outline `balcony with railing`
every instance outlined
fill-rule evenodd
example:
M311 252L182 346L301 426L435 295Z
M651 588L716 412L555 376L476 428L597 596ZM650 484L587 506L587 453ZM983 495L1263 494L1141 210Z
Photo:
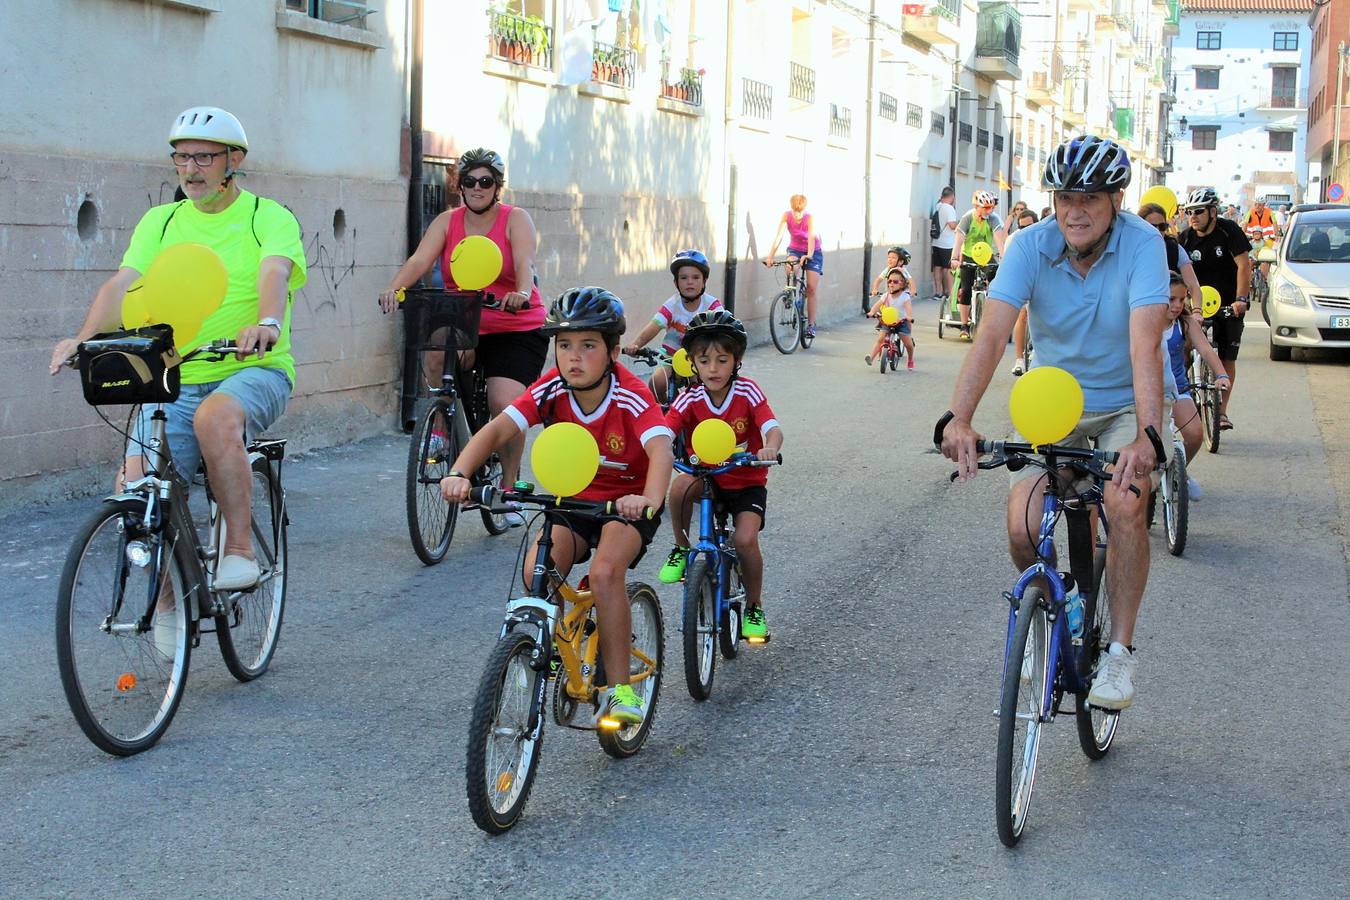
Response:
M1040 105L1059 105L1062 95L1061 90L1064 74L1063 58L1058 50L1051 50L1042 57L1041 70L1032 73L1029 88L1029 100Z
M544 69L552 69L553 30L537 17L531 16L527 17L504 11L491 11L488 38L490 56L516 64Z
M831 103L829 113L829 134L832 138L841 139L851 139L852 114L850 108Z
M596 41L593 48L592 82L630 89L634 86L637 63L637 55L634 50Z
M992 79L1016 81L1021 79L1022 74L1019 64L1022 26L1021 15L1014 4L1005 0L980 3L976 32L975 63L976 71Z
M904 13L902 22L904 33L930 45L944 44L958 46L960 39L960 21L962 0L935 0L923 6L923 13Z
M742 77L741 82L741 115L747 118L765 120L770 120L773 116L773 90L772 85L753 79Z
M693 107L701 107L703 103L703 71L687 68L680 69L678 80L671 80L669 60L662 62L661 95L663 99L680 103Z
M1279 114L1284 113L1305 111L1307 107L1307 87L1299 89L1274 91L1268 90L1263 93L1258 100L1256 106L1259 111Z
M1167 12L1163 21L1164 31L1164 35L1175 36L1179 34L1179 28L1181 12L1181 4L1180 0L1167 0Z
M1135 112L1133 108L1127 107L1117 107L1112 104L1111 113L1111 124L1118 138L1125 140L1132 140L1134 136Z
M816 73L814 69L798 63L789 61L788 99L806 104L814 104L816 97Z

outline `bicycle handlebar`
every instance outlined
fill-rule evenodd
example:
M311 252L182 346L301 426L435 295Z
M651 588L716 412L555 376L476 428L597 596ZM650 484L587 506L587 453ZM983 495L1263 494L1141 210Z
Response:
M431 288L413 288L405 289L401 288L394 292L401 309L408 299L425 301L431 299L459 299L464 300L479 299L483 309L500 310L514 314L522 310L529 309L533 306L528 302L517 310L507 309L503 307L500 300L494 294L480 291L444 291ZM409 290L417 291L412 298L408 298L407 294Z
M674 465L676 469L687 474L711 476L722 474L735 468L744 467L758 468L769 467L782 464L782 453L778 454L775 460L761 460L746 451L734 455L725 462L711 466L707 466L700 463L696 455L691 454L688 461L676 459Z
M513 490L500 490L490 484L470 489L470 501L486 507L491 507L500 494L500 500L537 506L543 509L554 509L578 513L596 518L620 521L631 521L617 512L615 501L590 501L571 498L560 498L552 495ZM643 514L646 519L652 519L657 511L651 507L646 507Z
M649 366L654 368L671 362L671 357L663 352L652 348L643 347L634 352L623 351L624 355L637 360L644 362Z

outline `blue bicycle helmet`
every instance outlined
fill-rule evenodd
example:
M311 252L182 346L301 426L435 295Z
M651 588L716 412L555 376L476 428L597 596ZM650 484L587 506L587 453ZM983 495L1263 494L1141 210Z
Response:
M1061 144L1047 161L1043 173L1042 185L1045 190L1079 193L1095 193L1123 191L1131 181L1131 164L1125 148L1111 140L1092 135L1084 135Z
M680 268L690 265L694 266L700 270L706 278L710 273L710 265L706 256L701 251L694 249L685 249L676 253L669 264L669 268L673 276L678 276Z
M609 336L617 337L624 333L626 325L622 300L603 287L588 286L569 289L559 296L551 306L541 330L542 334L550 336L569 331L597 331Z

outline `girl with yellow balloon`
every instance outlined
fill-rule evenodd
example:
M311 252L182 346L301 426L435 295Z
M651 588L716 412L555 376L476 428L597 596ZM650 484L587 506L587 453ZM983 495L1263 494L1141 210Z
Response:
M678 396L666 419L671 430L683 437L700 464L718 466L737 452L745 452L761 462L777 462L783 441L782 430L759 384L739 373L748 338L742 324L729 312L717 310L696 315L690 322L682 342L694 363L700 383ZM721 500L732 516L734 527L733 539L739 557L746 594L746 606L741 625L742 636L757 643L769 639L762 603L763 558L758 537L764 525L767 496L767 474L763 467L737 467L714 477ZM675 546L658 575L663 583L676 583L683 577L690 551L689 526L694 503L701 494L701 478L682 472L676 476L670 491Z
M913 319L910 284L902 268L894 267L886 275L886 290L869 311L867 316L878 318L877 337L871 352L864 357L870 367L883 348L887 329L897 333L908 357L907 369L914 369L914 344L911 334L911 323Z
M495 303L482 309L477 349L462 353L462 364L468 368L480 363L487 378L489 411L495 416L539 377L547 357L548 341L541 331L546 314L535 279L536 229L527 210L501 202L506 163L497 152L479 147L465 152L459 159L456 172L463 205L443 212L432 221L416 251L401 267L378 298L380 307L385 314L397 308L402 290L416 285L438 261L446 291L485 291ZM516 481L524 446L523 435L509 441L502 451L503 485ZM440 384L444 355L435 350L423 353L423 370L429 384ZM524 522L515 511L509 517L515 526Z
M595 597L604 670L611 679L598 714L627 725L643 722L647 702L628 684L631 649L631 613L624 574L638 563L657 530L673 465L672 434L647 387L618 362L620 339L626 327L622 301L602 287L581 287L565 291L551 306L542 330L555 337L555 368L548 371L471 438L440 485L446 501L464 503L472 486L465 474L477 471L495 449L522 437L534 425L551 423L539 438L531 461L537 478L549 494L612 502L622 520L604 520L571 513L551 526L552 561L562 574L594 555L589 570L590 585ZM528 585L538 545L526 554L523 575Z
M676 292L663 303L635 339L624 347L625 353L633 357L664 329L661 349L672 362L657 367L651 377L651 391L664 407L669 406L671 374L678 375L684 384L693 374L686 355L682 355L681 341L691 319L700 313L723 308L721 302L705 290L711 269L706 255L694 248L676 252L669 265Z

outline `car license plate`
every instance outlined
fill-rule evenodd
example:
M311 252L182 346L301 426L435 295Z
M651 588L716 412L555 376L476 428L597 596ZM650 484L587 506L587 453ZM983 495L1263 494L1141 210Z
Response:
M1350 316L1332 316L1330 322L1330 328L1335 329L1350 329Z

